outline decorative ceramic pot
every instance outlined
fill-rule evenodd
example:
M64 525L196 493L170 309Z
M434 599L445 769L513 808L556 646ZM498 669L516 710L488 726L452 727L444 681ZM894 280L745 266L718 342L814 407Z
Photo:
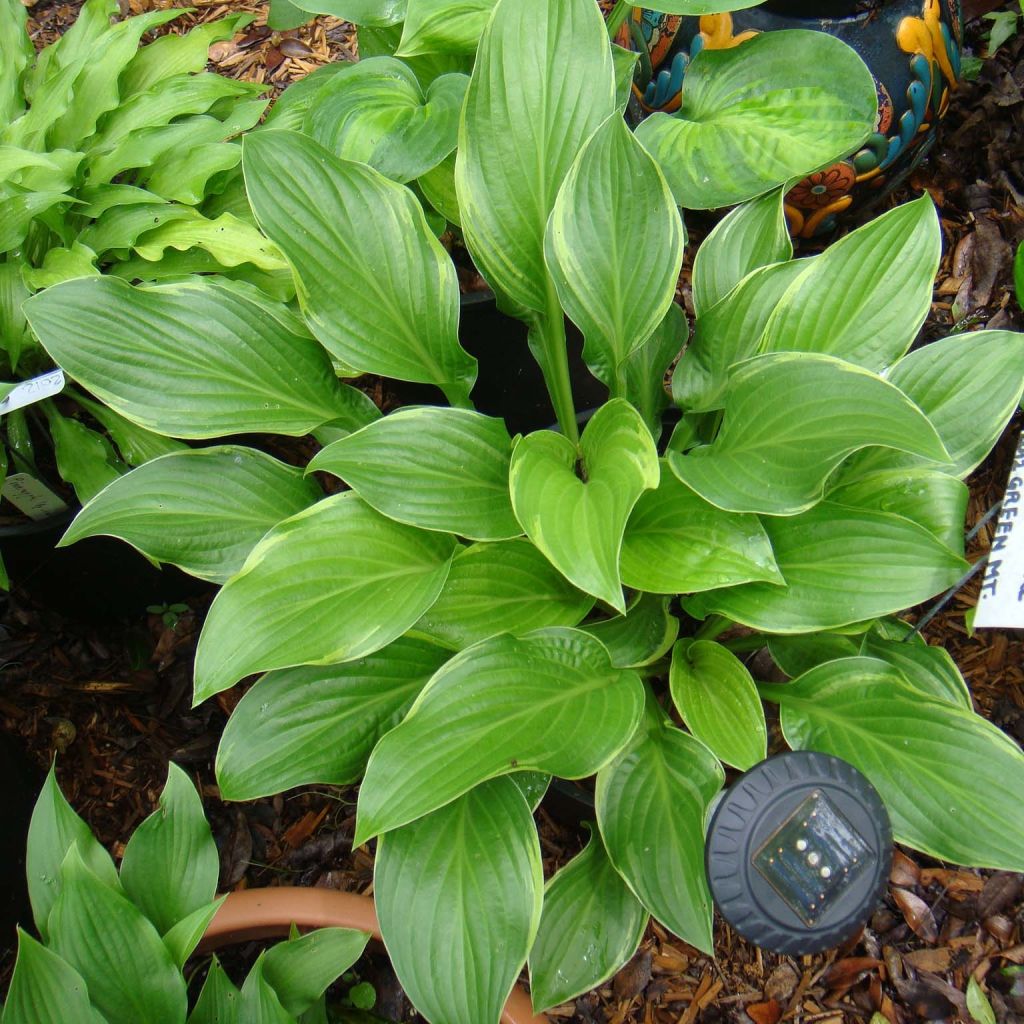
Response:
M671 112L679 108L687 64L704 48L730 48L761 32L794 28L820 30L837 37L856 50L874 74L880 107L874 133L859 151L797 184L787 195L786 211L792 233L805 238L831 231L839 214L877 199L909 174L935 142L936 130L959 80L962 25L959 0L773 0L754 8L730 14L687 17L637 9L616 40L642 53L630 111L636 120L656 111Z

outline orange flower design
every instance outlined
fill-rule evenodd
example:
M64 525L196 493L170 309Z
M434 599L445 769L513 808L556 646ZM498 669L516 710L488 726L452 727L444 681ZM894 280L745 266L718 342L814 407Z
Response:
M849 164L841 162L809 176L795 186L788 194L787 199L791 204L804 209L823 209L845 196L856 184L856 170Z

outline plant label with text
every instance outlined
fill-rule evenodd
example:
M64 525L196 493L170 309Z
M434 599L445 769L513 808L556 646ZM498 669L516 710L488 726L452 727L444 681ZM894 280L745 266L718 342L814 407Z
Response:
M1019 439L999 518L994 530L992 545L979 598L974 625L980 627L1024 628L1024 433Z

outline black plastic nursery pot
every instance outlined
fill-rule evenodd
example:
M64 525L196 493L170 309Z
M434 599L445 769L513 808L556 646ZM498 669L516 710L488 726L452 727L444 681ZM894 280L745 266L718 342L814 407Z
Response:
M30 927L32 921L26 881L25 858L28 829L34 803L42 781L21 743L16 737L0 732L0 777L3 781L4 796L0 804L4 823L0 831L0 876L3 880L0 890L0 936L12 946L15 926Z

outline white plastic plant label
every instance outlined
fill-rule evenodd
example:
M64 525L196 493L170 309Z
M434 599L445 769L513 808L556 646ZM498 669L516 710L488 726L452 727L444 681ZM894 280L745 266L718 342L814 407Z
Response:
M985 627L1024 628L1024 432L1019 439L1007 487L993 538L992 547L986 567L974 623L975 628Z
M20 383L9 392L0 403L0 415L7 413L53 396L62 391L65 385L65 379L63 371L59 368L44 374Z
M2 495L25 515L35 520L41 520L67 509L65 502L44 484L31 475L24 473L16 473L7 477L3 484Z

